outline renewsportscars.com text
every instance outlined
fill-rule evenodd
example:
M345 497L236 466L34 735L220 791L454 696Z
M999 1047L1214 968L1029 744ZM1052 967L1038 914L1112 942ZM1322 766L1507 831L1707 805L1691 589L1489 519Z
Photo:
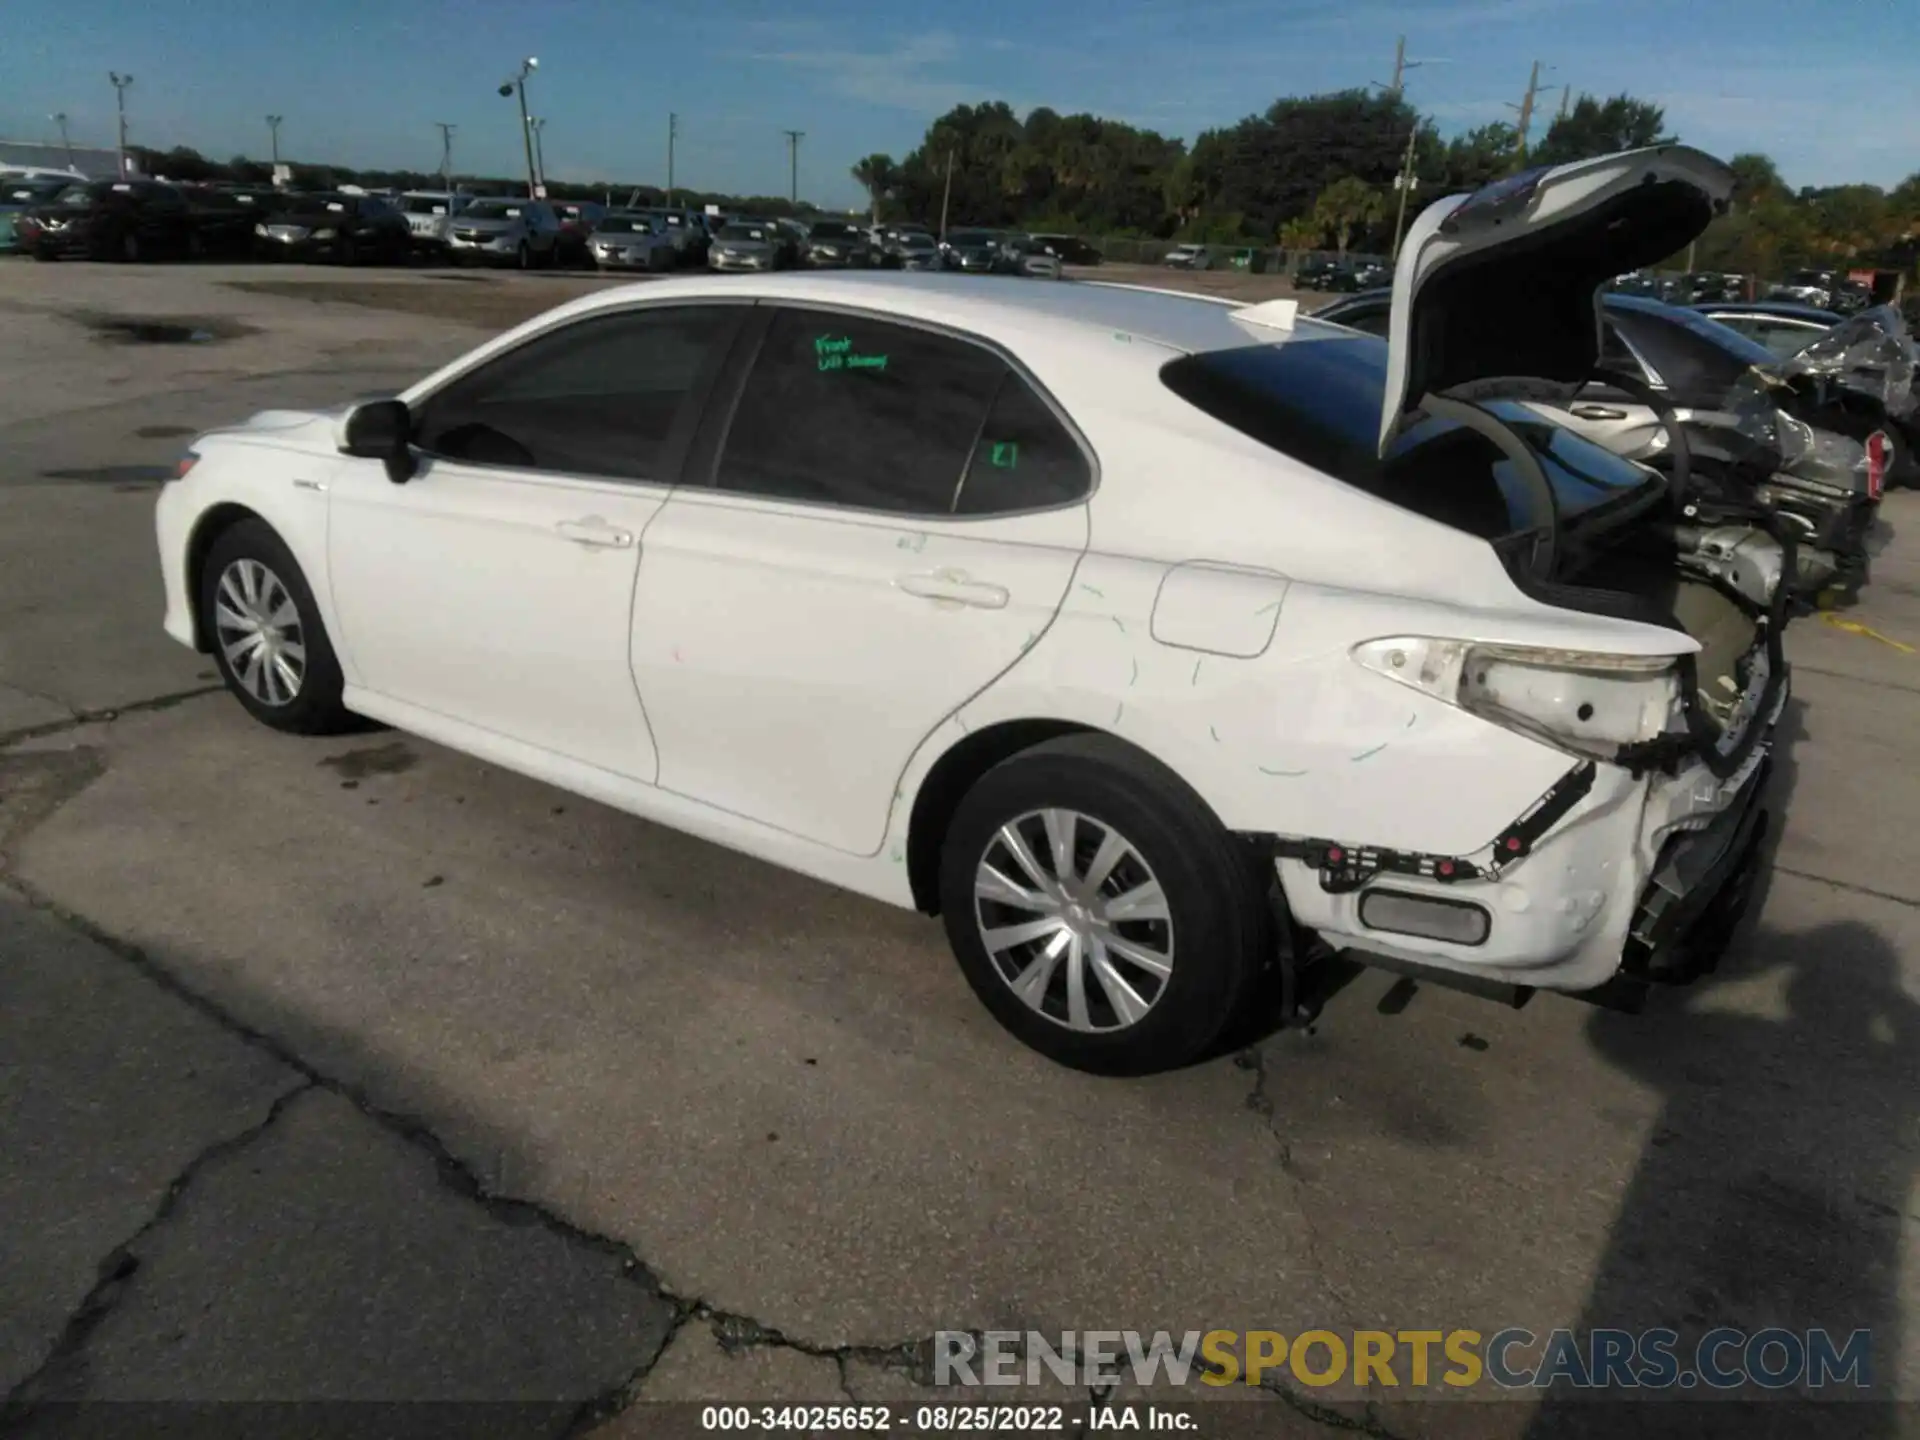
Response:
M935 1332L933 1366L936 1385L1035 1386L1051 1381L1089 1387L1131 1382L1138 1385L1259 1386L1265 1378L1304 1386L1473 1387L1489 1383L1505 1389L1777 1389L1871 1388L1871 1332L1715 1329L1688 1344L1672 1329L1557 1329L1541 1334L1515 1326L1486 1334L1476 1330L1307 1330L1291 1336L1275 1331L1167 1331Z

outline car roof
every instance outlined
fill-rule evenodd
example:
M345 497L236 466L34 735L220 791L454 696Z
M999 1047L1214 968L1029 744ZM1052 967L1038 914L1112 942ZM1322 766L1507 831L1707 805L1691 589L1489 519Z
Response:
M1291 331L1234 321L1233 315L1250 307L1218 298L1183 292L1090 281L1040 285L1025 279L934 274L854 273L777 272L771 275L684 278L614 288L574 302L576 315L668 294L694 296L747 294L762 300L836 304L869 309L995 337L1011 337L1040 330L1102 339L1137 338L1188 354L1276 343L1290 338L1347 337L1348 330L1300 315Z
M1828 324L1838 324L1843 318L1839 314L1814 306L1785 302L1760 301L1756 302L1737 301L1733 302L1702 302L1689 307L1703 313L1733 313L1810 320Z

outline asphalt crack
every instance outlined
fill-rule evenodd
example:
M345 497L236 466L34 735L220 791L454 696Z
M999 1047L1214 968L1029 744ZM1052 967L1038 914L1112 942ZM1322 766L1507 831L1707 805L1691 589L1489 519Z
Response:
M214 1141L192 1156L168 1183L152 1213L131 1235L114 1247L98 1265L95 1282L70 1315L43 1362L0 1399L0 1434L30 1417L39 1401L36 1394L48 1377L58 1373L69 1360L84 1349L94 1330L111 1312L140 1266L136 1247L169 1220L181 1198L207 1166L246 1149L275 1126L295 1101L315 1089L313 1081L303 1077L273 1100L263 1118L247 1128Z
M0 748L69 731L86 725L113 721L124 715L163 711L191 700L224 690L224 684L212 683L155 697L128 702L119 706L77 710L54 697L42 695L37 697L69 709L69 717L0 733ZM22 688L10 682L5 682L17 690Z

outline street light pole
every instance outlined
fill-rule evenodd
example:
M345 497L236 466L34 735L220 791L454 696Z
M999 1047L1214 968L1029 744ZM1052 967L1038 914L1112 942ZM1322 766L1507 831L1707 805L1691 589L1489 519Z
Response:
M265 117L270 130L271 144L271 155L273 166L278 167L280 160L278 145L278 134L283 117L278 115L269 115Z
M669 129L667 147L667 167L666 206L672 208L675 186L675 146L678 130L678 120L677 113L669 113Z
M517 93L528 178L529 198L538 198L542 183L538 177L533 146L533 134L526 102L525 81L538 65L537 57L528 57L523 62L517 75L499 86L499 94L503 97L514 97Z
M543 138L542 134L545 121L543 117L531 117L528 122L532 130L536 171L540 188L544 192L546 185L544 166Z
M443 190L450 196L452 192L451 181L451 136L457 125L447 122L434 122L442 133L443 149L441 172Z
M110 72L110 80L116 90L118 117L118 165L120 178L125 181L129 176L127 145L127 125L124 92L133 83L134 77L130 74L122 75L117 72Z
M73 169L73 162L72 149L68 129L68 116L62 111L49 117L55 122L58 128L69 169Z
M797 159L799 143L805 132L798 130L787 130L783 132L788 138L790 154L790 201L797 210Z
M955 154L951 145L947 152L941 212L939 240L944 244L946 239L951 185Z

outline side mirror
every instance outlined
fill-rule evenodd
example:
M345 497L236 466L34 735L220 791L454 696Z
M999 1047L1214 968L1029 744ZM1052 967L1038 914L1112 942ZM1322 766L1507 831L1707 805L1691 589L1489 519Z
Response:
M378 400L360 404L351 411L346 420L341 451L348 455L383 460L389 479L396 484L406 483L414 475L416 468L411 449L411 417L407 405L399 400Z

